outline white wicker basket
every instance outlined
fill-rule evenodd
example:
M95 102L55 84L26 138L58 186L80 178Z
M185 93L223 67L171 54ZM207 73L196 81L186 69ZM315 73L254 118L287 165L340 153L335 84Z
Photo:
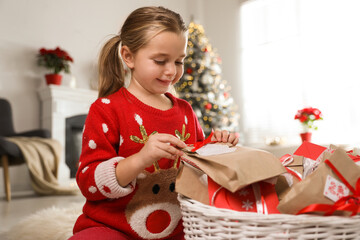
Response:
M185 234L185 239L228 240L239 239L329 239L340 239L344 240L353 239L360 239L360 216L348 217L331 216L327 217L322 216L300 215L277 214L265 215L259 215L256 213L246 213L225 209L216 208L185 197L179 194L179 198L183 216L183 222Z

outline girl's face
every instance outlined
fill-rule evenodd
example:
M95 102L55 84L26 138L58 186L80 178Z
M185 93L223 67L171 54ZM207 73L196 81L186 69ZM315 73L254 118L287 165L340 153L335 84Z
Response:
M130 54L131 56L126 62L132 73L131 80L129 87L148 94L163 94L168 91L169 87L179 81L179 80L183 74L183 63L186 53L187 39L186 35L173 33L174 32L162 32L153 38L135 54Z

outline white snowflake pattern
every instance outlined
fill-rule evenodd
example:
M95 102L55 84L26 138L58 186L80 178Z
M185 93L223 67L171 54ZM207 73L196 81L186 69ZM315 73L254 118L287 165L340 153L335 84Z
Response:
M242 208L243 208L247 211L249 211L249 209L253 209L253 202L251 202L248 198L246 201L242 201L243 203Z
M243 189L239 191L238 194L238 195L242 196L246 196L250 193L245 189Z

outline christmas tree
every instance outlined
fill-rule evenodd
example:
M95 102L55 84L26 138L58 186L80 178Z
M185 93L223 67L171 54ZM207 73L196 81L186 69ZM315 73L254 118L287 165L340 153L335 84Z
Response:
M207 137L213 129L227 130L233 132L238 132L239 120L239 115L237 112L237 107L229 92L231 88L221 76L221 59L211 45L208 39L205 35L202 25L191 22L189 25L189 30L187 56L184 61L184 74L180 80L175 86L176 91L180 98L184 99L191 104Z

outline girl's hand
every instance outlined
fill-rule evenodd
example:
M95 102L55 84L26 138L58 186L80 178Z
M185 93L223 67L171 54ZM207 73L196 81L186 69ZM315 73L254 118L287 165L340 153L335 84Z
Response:
M176 160L177 157L183 155L183 153L180 149L187 147L187 145L179 139L173 135L167 134L156 133L156 134L150 136L148 140L145 144L143 148L138 153L143 161L144 166L147 167L151 166L154 162L162 158L166 158Z
M213 135L211 139L212 141L216 141L225 143L229 143L235 146L239 141L239 139L236 135L235 133L230 133L229 131L223 130L215 130Z

